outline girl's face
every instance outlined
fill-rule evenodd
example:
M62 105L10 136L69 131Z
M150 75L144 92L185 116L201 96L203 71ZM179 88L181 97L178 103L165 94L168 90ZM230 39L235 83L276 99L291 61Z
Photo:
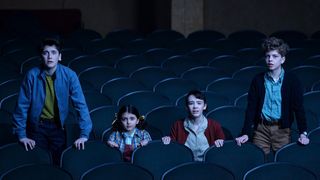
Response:
M190 117L195 119L201 117L203 113L203 112L206 108L207 106L204 102L204 100L196 98L194 95L190 95L188 98L187 106Z
M139 123L139 121L136 116L137 115L135 115L131 113L126 112L122 114L121 121L123 128L128 132L133 132L133 131L138 123Z

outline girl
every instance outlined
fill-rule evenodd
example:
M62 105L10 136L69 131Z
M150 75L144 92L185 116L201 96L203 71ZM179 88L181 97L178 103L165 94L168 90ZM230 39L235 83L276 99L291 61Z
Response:
M171 129L171 135L162 138L163 144L169 144L171 140L172 140L185 145L191 149L193 153L195 161L202 161L205 150L210 146L214 145L217 147L223 146L224 139L225 137L222 129L219 123L210 119L208 119L203 115L203 111L207 108L206 98L200 91L194 90L195 91L190 91L186 97L186 107L188 112L188 116L184 119L176 121L173 125Z
M112 125L112 129L113 131L108 139L107 144L112 147L118 148L123 153L123 157L125 161L130 161L132 153L135 149L141 146L144 146L148 144L148 142L152 140L150 135L144 128L144 117L140 115L138 111L135 107L131 105L127 105L120 108L119 112L117 113L116 118Z

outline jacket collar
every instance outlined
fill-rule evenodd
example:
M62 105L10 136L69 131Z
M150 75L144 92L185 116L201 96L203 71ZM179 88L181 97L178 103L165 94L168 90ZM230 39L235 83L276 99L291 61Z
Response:
M52 76L52 77L54 81L57 77L58 76L59 76L61 70L61 66L58 62L56 70ZM46 75L43 65L41 65L40 68L40 73L39 75L44 81L46 77Z

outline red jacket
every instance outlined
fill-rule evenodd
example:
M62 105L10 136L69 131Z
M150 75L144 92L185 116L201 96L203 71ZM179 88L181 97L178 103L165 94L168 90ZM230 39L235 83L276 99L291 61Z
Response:
M225 139L225 137L222 129L220 124L217 122L211 119L208 119L208 125L204 133L208 141L209 145L210 146L214 145L215 140L220 139ZM188 136L189 132L185 130L184 125L184 119L180 120L179 120L174 123L171 129L171 139L181 144L185 144L186 141Z

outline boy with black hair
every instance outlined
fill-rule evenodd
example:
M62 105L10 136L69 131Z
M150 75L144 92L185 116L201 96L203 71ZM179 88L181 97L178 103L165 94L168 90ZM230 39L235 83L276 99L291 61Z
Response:
M68 115L69 109L69 97L79 115L79 124L81 132L79 137L74 143L77 149L84 149L84 143L88 140L90 132L92 128L92 124L86 102L77 76L75 72L59 63L61 60L61 46L59 41L55 39L43 39L41 46L41 56L43 61L42 66L33 68L27 72L21 86L16 108L13 114L13 129L19 140L24 146L27 151L37 146L47 150L52 153L54 164L59 165L60 156L64 148L66 142L64 128L64 123Z

